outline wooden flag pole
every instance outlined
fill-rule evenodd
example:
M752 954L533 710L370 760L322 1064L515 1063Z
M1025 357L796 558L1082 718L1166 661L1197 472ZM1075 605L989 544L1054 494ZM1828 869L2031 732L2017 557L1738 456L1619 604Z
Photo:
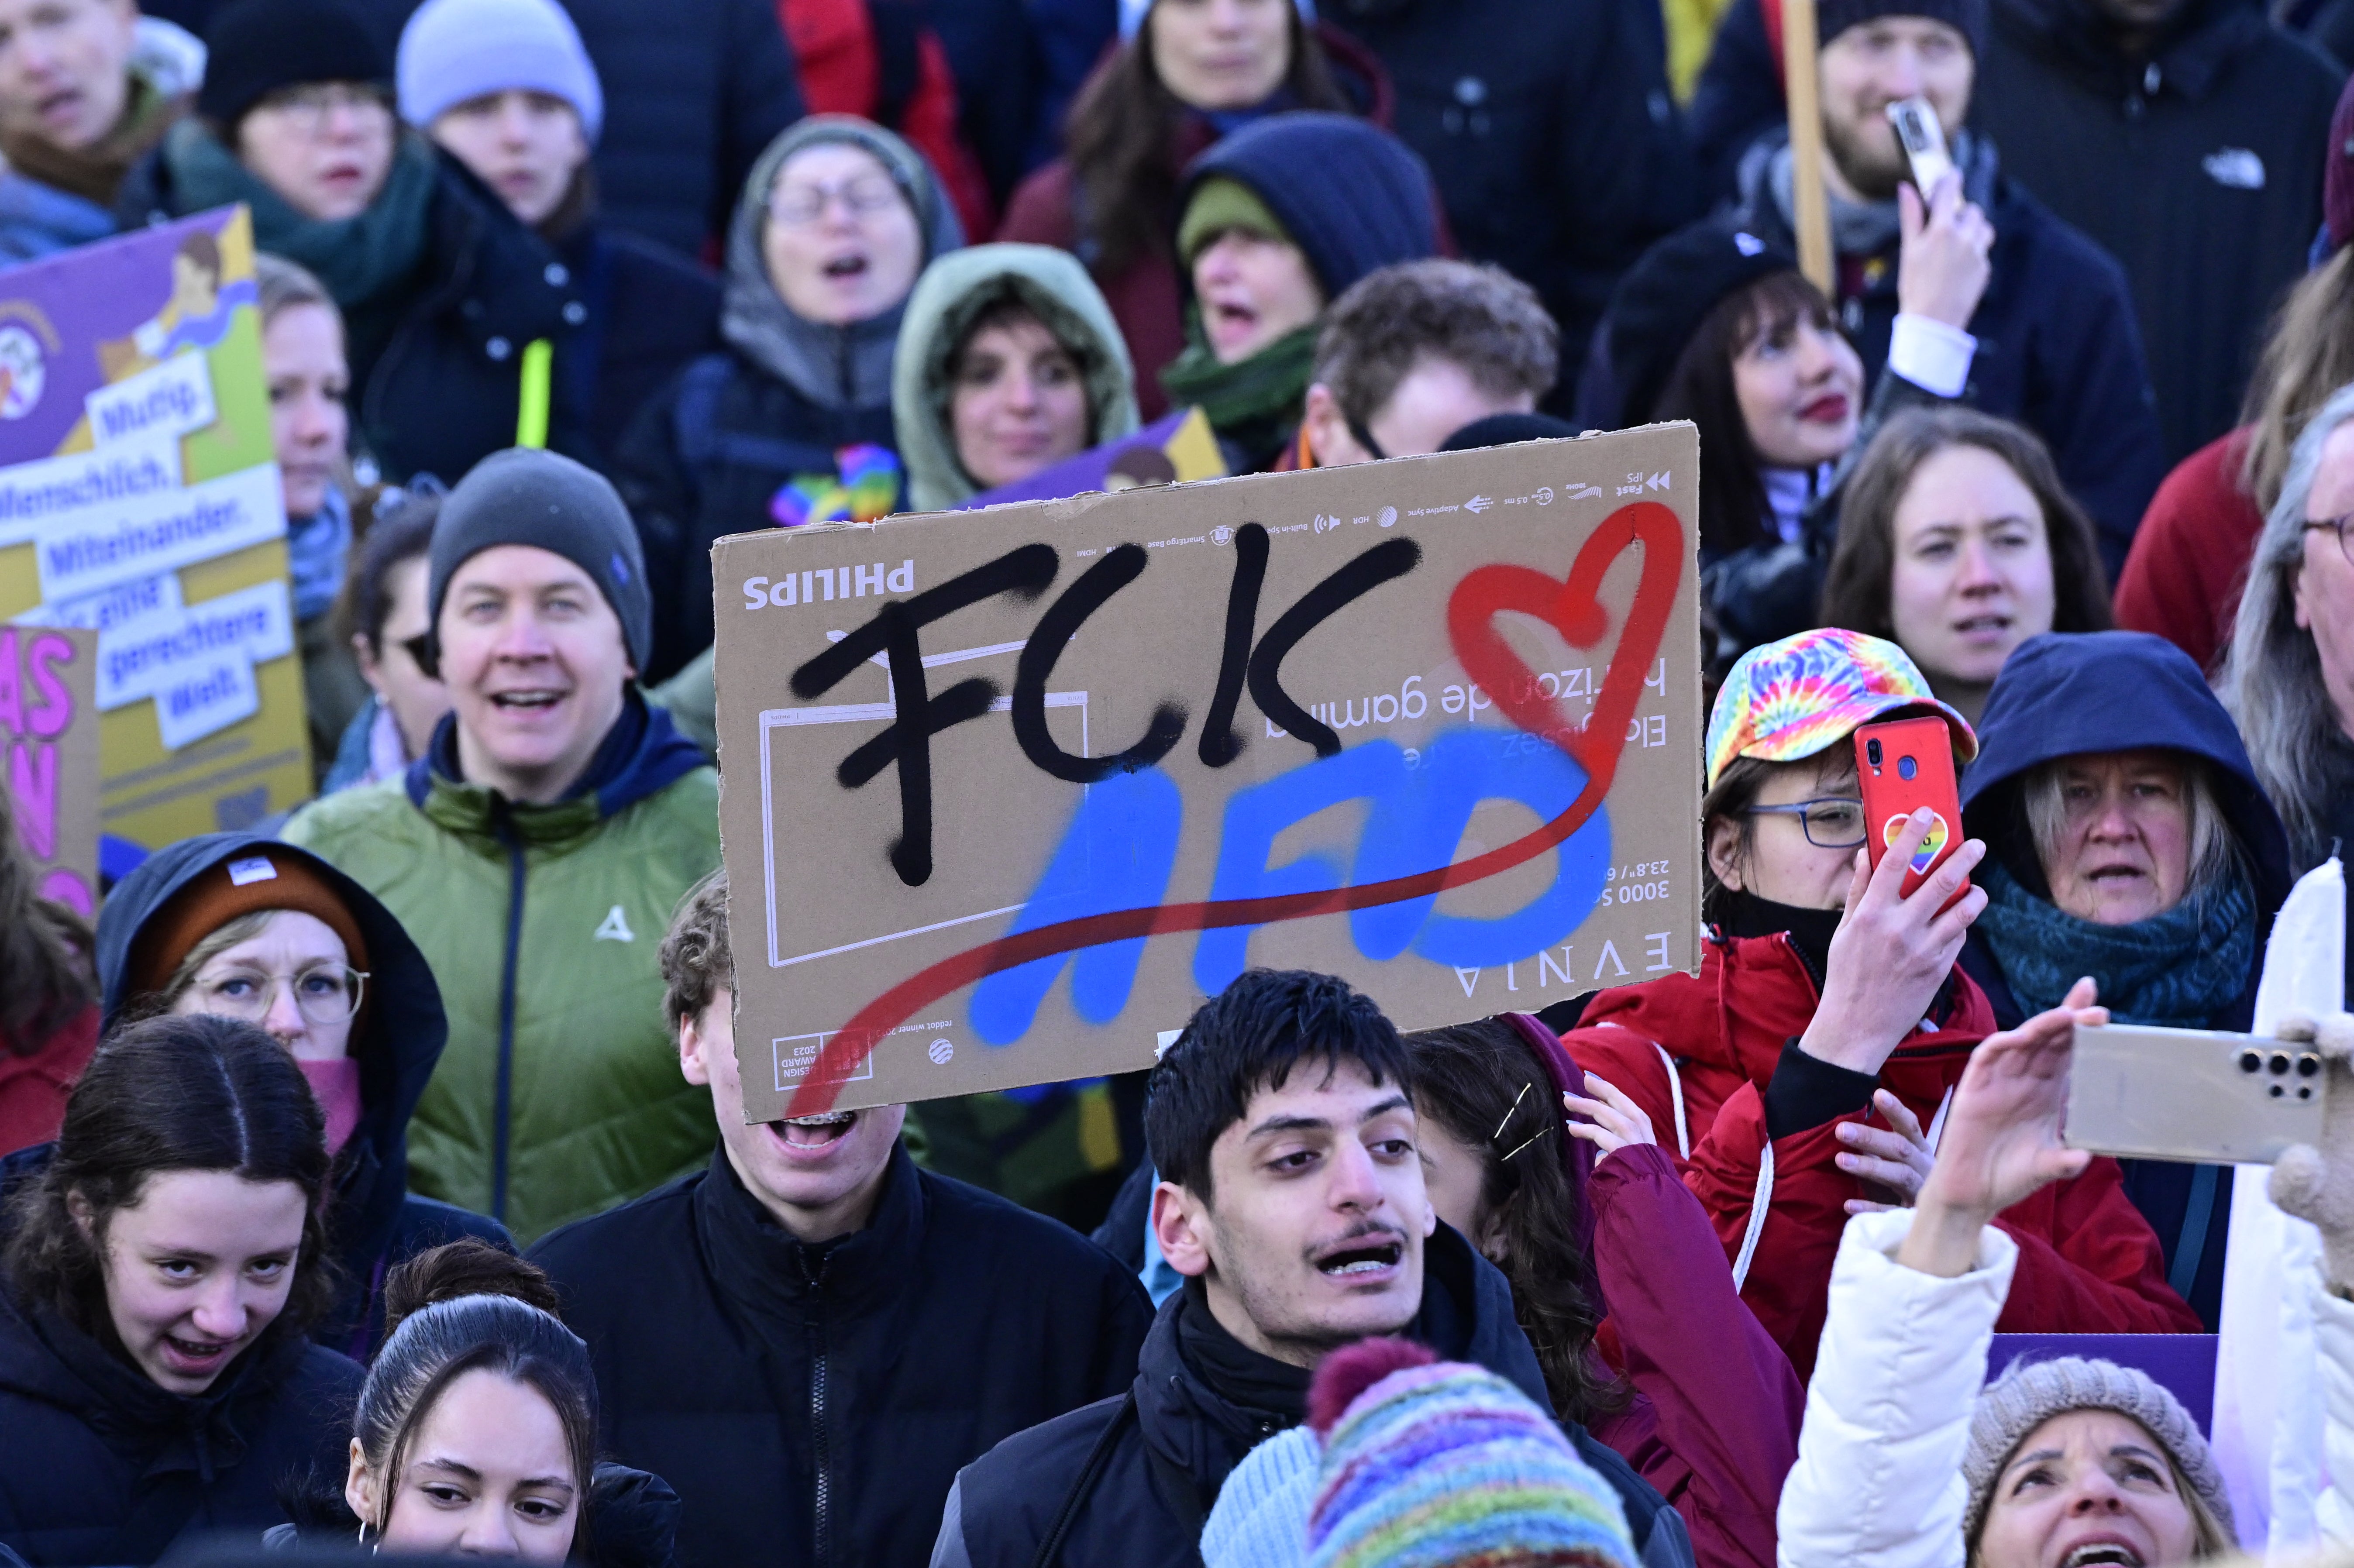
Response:
M1834 296L1833 257L1828 206L1822 171L1823 136L1818 89L1818 29L1815 0L1780 0L1783 63L1792 163L1793 217L1800 271L1828 296Z

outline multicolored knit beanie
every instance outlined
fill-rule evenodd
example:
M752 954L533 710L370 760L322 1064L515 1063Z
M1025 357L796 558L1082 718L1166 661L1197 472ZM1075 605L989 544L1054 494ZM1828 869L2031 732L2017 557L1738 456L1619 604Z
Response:
M1635 1568L1638 1559L1618 1499L1607 1481L1580 1458L1553 1418L1504 1380L1475 1365L1440 1362L1424 1348L1400 1340L1372 1340L1336 1352L1320 1367L1310 1395L1310 1420L1324 1436L1323 1463L1308 1527L1308 1568L1538 1568L1557 1564L1588 1568Z

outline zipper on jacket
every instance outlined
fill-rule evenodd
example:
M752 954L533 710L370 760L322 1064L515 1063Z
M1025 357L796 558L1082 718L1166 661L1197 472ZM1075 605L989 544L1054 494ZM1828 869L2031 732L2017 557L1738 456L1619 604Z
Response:
M814 1478L812 1513L813 1561L817 1568L832 1568L830 1441L827 1421L828 1366L822 1290L827 1260L821 1258L814 1270L809 1270L805 1252L802 1262L811 1288L811 1309L808 1318L811 1355L810 1412Z
M495 1080L491 1207L492 1217L505 1224L509 1169L514 1043L519 951L525 888L525 849L511 822L501 809L493 829L509 853L510 887L500 1001L498 1056Z

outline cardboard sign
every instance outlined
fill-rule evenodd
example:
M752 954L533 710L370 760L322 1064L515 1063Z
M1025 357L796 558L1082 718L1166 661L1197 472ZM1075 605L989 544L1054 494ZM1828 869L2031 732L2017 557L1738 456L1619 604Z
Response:
M1364 989L1403 1028L1431 1027L1698 966L1700 741L1695 429L1687 424L1478 451L726 538L715 546L717 707L739 1060L752 1120L1021 1086L1146 1066L1202 1001L1249 966L1328 970Z
M970 497L957 509L970 510L1019 501L1054 499L1091 493L1226 476L1227 470L1213 429L1199 408L1173 412L1124 438L1092 448L1023 479Z
M98 633L82 629L0 626L0 763L17 838L37 866L37 891L91 919L97 914L99 878L100 715L95 697Z
M102 769L80 791L109 833L150 848L195 833L249 826L308 798L311 779L302 683L287 578L286 523L270 439L249 215L232 207L70 251L0 275L0 620L93 630L98 652L82 668L94 680Z

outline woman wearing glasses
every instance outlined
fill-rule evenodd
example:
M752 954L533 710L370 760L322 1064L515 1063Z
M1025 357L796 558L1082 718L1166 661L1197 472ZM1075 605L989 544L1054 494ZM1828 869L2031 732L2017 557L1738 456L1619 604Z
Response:
M389 1268L413 1254L466 1235L512 1245L495 1221L406 1191L406 1135L409 1117L442 1052L448 1027L431 970L397 919L370 894L323 861L285 843L244 834L208 834L183 841L150 857L112 892L99 921L98 948L106 1029L156 1013L223 1015L256 1024L282 1046L309 1082L324 1114L334 1193L328 1213L328 1252L341 1266L337 1298L313 1330L319 1340L365 1361L383 1335L383 1284Z
M905 493L892 408L892 362L909 296L923 268L964 241L953 207L926 160L898 136L855 117L817 114L801 120L769 144L748 175L727 238L721 330L726 347L697 360L643 408L617 456L614 477L642 531L653 603L653 653L642 677L662 683L711 645L715 632L709 549L716 537L753 529L833 520L870 521L903 508Z
M2116 1022L2197 1029L2244 1029L2250 1022L2269 923L2289 886L2287 841L2231 719L2187 653L2150 633L2114 631L2031 638L2009 658L1986 701L1978 756L1963 779L1965 829L1989 847L1974 878L1989 900L1971 928L1961 965L1988 995L1999 1026L2011 1027L2058 1004L2079 977L2091 976ZM2213 1330L2220 1307L2232 1172L2227 1169L2154 1161L2126 1162L2126 1189L2163 1242L2168 1280Z
M578 278L459 161L394 114L392 63L365 20L343 0L237 0L214 11L206 40L209 53L196 108L124 180L116 215L127 229L241 201L251 209L255 248L298 263L323 282L344 317L352 444L396 482L423 471L453 481L486 454L510 446L545 444L588 459L585 398L568 395L568 366L588 319Z
M1877 872L1869 870L1851 735L1860 725L1932 713L1946 720L1957 762L1978 750L1969 725L1939 701L1901 648L1856 632L1822 629L1760 646L1741 657L1717 697L1707 736L1708 789L1702 802L1703 912L1709 923L1700 971L1600 992L1562 1039L1579 1065L1613 1084L1641 1108L1714 1224L1744 1297L1804 1378L1811 1375L1839 1236L1849 1214L1887 1202L1909 1203L1927 1173L1940 1112L1978 1041L1998 1026L1985 993L1956 964L1988 895L1975 885L1986 848L1967 841L1909 898L1899 894L1907 862L1934 829L1925 810L1903 827ZM2083 1176L2044 1190L2001 1216L2022 1253L2001 1330L2050 1332L2196 1331L2197 1320L2165 1282L2158 1240L2126 1195L2116 1162L2096 1159Z

